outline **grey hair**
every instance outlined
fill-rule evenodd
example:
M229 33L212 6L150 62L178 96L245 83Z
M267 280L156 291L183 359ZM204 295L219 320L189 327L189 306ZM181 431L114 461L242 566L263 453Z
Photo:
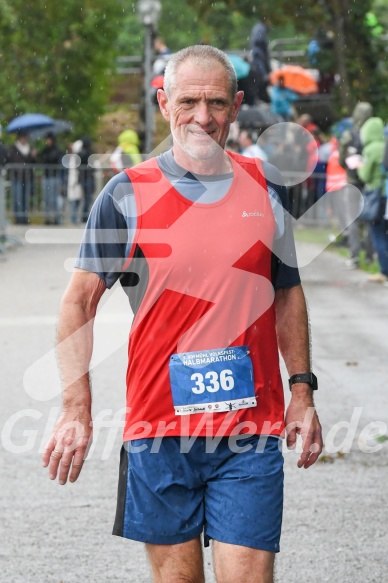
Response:
M231 62L225 53L215 47L208 45L194 45L185 48L175 53L169 58L164 75L164 89L168 98L176 84L176 73L180 65L189 60L203 68L211 68L215 61L223 66L228 77L232 98L234 98L237 92L237 80L234 68Z

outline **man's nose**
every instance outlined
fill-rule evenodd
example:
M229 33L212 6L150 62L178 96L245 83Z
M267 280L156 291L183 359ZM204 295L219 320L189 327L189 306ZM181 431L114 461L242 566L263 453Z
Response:
M211 112L209 106L206 102L202 101L200 101L197 105L196 109L195 110L195 116L194 121L203 126L209 124L212 118Z

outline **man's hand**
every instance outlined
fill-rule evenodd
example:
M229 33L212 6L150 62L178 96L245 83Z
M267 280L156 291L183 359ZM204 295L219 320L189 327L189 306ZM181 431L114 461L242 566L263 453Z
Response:
M95 273L80 270L76 270L73 274L61 302L56 349L63 391L63 411L43 454L42 462L44 467L49 466L50 479L55 480L59 471L59 484L65 484L68 478L71 483L78 478L92 440L91 398L89 369L93 346L93 324L99 301L106 288L104 281Z
M59 484L64 485L69 477L70 482L76 481L80 473L88 451L92 442L92 418L89 410L74 409L63 411L55 427L52 435L45 449L42 459L43 467L49 466L49 473L50 479L55 480L59 471Z
M286 426L287 448L294 449L296 445L297 435L300 435L302 439L303 449L297 464L299 468L303 467L307 469L316 462L322 450L323 444L321 426L315 409L310 387L300 386L300 391L298 386L294 384L291 401L288 407L285 419Z

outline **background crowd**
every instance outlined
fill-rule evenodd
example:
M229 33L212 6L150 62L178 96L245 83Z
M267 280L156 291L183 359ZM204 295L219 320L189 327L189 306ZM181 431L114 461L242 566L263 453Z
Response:
M364 263L371 263L377 255L380 273L370 275L371 281L388 284L388 246L386 198L388 164L387 131L382 119L374 116L372 104L359 102L350 117L343 118L328 128L321 129L312 115L302 112L296 107L303 91L293 84L282 70L273 72L270 55L267 24L258 21L251 30L249 56L244 57L247 67L242 75L235 65L239 88L244 90L245 123L242 118L233 125L227 144L227 149L270 162L280 169L289 189L290 211L298 219L310 209L318 226L329 227L336 222L342 232L341 243L349 248L349 255L344 267L351 269L359 269L361 253ZM85 223L94 199L101 187L114 173L138 163L142 160L142 125L136 129L129 127L117 134L117 146L114 151L103 156L104 162L100 165L96 156L90 157L96 152L88 135L66 144L63 137L48 129L43 140L31 140L28 131L18 131L13 144L7 147L0 141L0 166L7 189L9 217L17 224L26 224L33 220L37 207L46 225L53 225ZM380 198L379 209L373 218L351 219L359 213L359 201L354 195L354 186L366 195L378 191ZM162 87L164 68L172 52L161 37L155 37L154 42L154 74ZM312 66L321 63L320 55L328 51L328 38L318 36L309 43L308 56ZM316 89L325 93L331 89L334 77L329 78L324 69L317 71ZM255 123L255 116L266 112L267 118L262 124ZM280 123L279 131L268 134L268 128ZM304 179L294 180L299 173ZM315 211L314 204L321 200ZM296 126L305 131L295 131Z

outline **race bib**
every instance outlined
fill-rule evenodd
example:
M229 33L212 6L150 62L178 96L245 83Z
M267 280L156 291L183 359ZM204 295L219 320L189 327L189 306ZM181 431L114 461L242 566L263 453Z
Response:
M254 392L253 369L248 346L233 347L175 354L170 357L169 370L172 395L176 415L184 415L209 412L224 412L257 406L257 401Z

